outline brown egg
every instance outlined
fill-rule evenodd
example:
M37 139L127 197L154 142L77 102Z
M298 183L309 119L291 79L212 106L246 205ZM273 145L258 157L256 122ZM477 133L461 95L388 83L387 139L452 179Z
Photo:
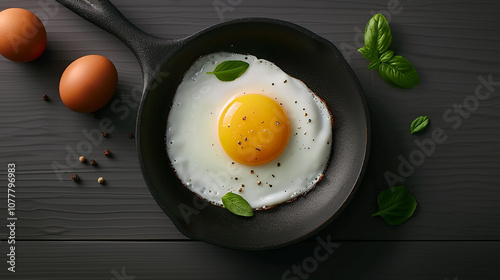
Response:
M40 19L34 14L28 10L17 8L10 8L0 12L0 54L12 61L19 62L28 62L37 58L42 54L46 47L47 41L47 36L45 28Z
M117 86L118 78L117 71L113 63L105 57L98 55L89 55L80 58L71 63L65 70L61 77L59 86L60 96L64 104L70 109L77 112L84 113L94 112L106 105L112 97Z

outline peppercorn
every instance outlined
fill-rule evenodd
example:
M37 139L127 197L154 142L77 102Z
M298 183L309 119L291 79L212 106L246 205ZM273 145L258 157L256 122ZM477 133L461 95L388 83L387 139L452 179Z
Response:
M80 156L79 159L80 162L84 163L86 160L86 158L84 156Z
M107 157L111 156L111 154L110 150L106 149L107 150L104 150L103 154Z
M99 177L97 181L98 181L99 184L103 184L105 180L104 179L103 177Z
M48 95L44 94L43 96L42 94L42 100L47 101L49 101L49 99Z
M105 131L103 131L102 134L103 137L107 137L108 135L109 134Z
M134 137L134 134L130 132L128 134L128 138L131 139L135 138Z
M92 166L96 166L97 164L97 162L96 161L92 159L91 161L90 159L90 163Z
M79 180L79 176L77 174L73 174L72 173L71 178L73 181L78 181Z

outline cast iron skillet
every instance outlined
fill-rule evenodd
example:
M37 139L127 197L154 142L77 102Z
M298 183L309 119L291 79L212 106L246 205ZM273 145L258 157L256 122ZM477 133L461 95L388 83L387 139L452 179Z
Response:
M160 38L147 34L133 25L107 0L57 0L62 4L79 15L119 38L134 52L142 68L144 79L143 96L139 107L136 128L138 155L144 178L153 196L159 205L182 233L191 238L234 249L255 250L275 248L291 244L309 237L331 222L347 204L360 183L368 157L370 132L368 111L362 88L358 80L338 50L332 43L297 25L280 20L260 18L244 18L215 25L186 38L175 40ZM196 59L203 55L221 51L247 53L274 62L290 75L302 80L326 102L333 115L334 123L333 145L330 164L323 178L311 192L295 201L269 210L257 212L253 218L245 218L234 215L225 209L205 203L181 184L171 167L165 148L166 122L175 91L185 72Z

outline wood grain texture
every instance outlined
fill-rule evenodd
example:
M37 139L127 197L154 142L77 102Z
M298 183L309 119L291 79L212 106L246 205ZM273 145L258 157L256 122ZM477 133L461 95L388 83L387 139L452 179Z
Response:
M500 242L346 242L336 243L330 253L315 240L310 240L287 248L265 252L243 252L224 249L197 242L58 242L19 242L17 252L19 260L16 273L10 273L4 269L0 270L0 278L5 279L18 280L115 279L139 280L176 279L236 279L247 280L287 279L291 280L302 279L323 280L332 279L387 280L434 280L457 279L462 280L497 279L500 273L500 269L497 265L500 254ZM328 236L319 236L324 242Z
M170 38L184 37L223 20L245 17L269 17L287 20L305 27L335 43L342 50L364 87L370 109L373 134L370 161L364 182L346 211L323 232L331 234L337 240L497 240L500 235L500 191L498 187L500 162L500 129L500 86L495 86L489 98L480 102L476 110L464 119L458 129L451 128L457 122L444 119L442 115L474 94L480 75L500 82L500 42L499 5L497 1L400 1L401 12L390 17L394 40L391 48L414 63L423 79L419 87L409 90L394 89L385 84L374 71L366 70L367 62L354 50L359 47L360 33L373 11L387 10L388 1L244 1L234 7L223 1L229 9L221 15L211 1L139 1L112 1L132 22L147 32ZM140 69L134 57L121 42L57 4L53 4L54 14L48 16L45 22L50 39L44 56L32 63L18 65L0 57L0 167L14 161L18 168L18 199L17 214L19 218L18 238L22 240L98 240L185 239L155 203L142 180L133 141L127 138L127 133L134 130L136 107L139 98L137 87L141 82ZM117 67L120 76L118 90L112 102L125 111L115 113L109 105L100 111L98 118L72 112L65 108L58 96L58 81L64 69L71 61L87 54L101 54L111 59ZM399 156L407 159L417 147L414 141L428 139L435 128L442 128L448 137L404 182L417 197L419 206L414 217L401 227L389 227L379 219L368 216L376 210L376 195L388 185L383 175L387 171L398 174ZM85 131L99 130L99 122L109 118L114 128L109 137L88 148ZM2 0L0 8L21 7L35 11L42 17L44 10L39 1ZM431 117L431 126L418 135L409 135L409 123L420 114ZM99 168L78 164L69 151L73 150L99 162ZM64 165L63 180L59 180L53 168L54 161ZM70 180L71 173L78 173L83 180L77 185ZM114 158L105 158L101 152L107 148L113 152ZM98 185L96 180L101 175L108 181L105 186ZM0 204L0 218L5 218L6 203ZM41 101L41 94L48 94L51 102ZM0 178L5 178L6 168L0 168ZM0 191L0 201L4 201L7 191Z

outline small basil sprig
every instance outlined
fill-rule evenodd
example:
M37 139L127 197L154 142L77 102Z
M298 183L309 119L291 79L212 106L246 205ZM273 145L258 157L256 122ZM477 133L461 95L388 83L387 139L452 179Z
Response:
M247 69L250 66L247 62L235 60L229 60L221 63L217 65L213 72L206 72L206 74L214 74L219 80L224 81L232 81L236 79L242 75Z
M388 49L392 41L392 34L387 21L385 17L380 13L373 16L367 24L365 31L364 38L365 46L357 50L370 62L367 69L377 69L381 77L391 86L402 88L411 88L419 84L420 80L419 76L415 68L408 60L401 56L394 56L394 52Z
M422 130L427 126L430 120L429 117L425 116L420 116L413 121L410 126L410 130L411 134L413 134Z
M240 195L229 192L222 197L222 202L224 206L225 207L231 212L235 214L240 216L244 216L248 217L253 216L253 211L251 207L247 201L241 196Z
M380 193L378 197L378 201L379 211L373 214L372 213L372 217L381 216L387 224L392 225L398 225L402 223L408 219L412 216L417 206L417 202L413 194L408 191L406 187L402 186L396 186L384 190Z

